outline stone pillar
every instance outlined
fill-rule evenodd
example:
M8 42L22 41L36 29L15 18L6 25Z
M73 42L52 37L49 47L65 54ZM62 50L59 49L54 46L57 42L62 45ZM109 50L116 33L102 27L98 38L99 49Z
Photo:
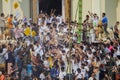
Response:
M32 0L32 14L33 22L36 23L37 23L37 16L38 16L37 12L37 8L38 2L37 4L38 0Z
M65 20L68 21L71 17L71 0L65 0Z
M62 0L62 15L64 22L65 20L65 0Z
M105 9L106 15L108 18L108 27L114 26L115 23L117 19L117 15L115 14L117 14L118 0L105 0Z
M120 12L120 0L118 0L117 9L117 21L120 21L120 14L119 16Z
M2 9L2 0L0 0L0 13L3 12Z

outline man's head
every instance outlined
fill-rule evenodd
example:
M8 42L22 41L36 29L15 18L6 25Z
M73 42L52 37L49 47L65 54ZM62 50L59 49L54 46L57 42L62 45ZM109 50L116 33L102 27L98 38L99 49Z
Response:
M105 17L106 15L106 13L102 13L102 17Z
M94 16L95 19L97 16L97 14L95 12L93 16Z
M81 69L79 67L77 70L78 73L81 73Z
M13 18L13 14L10 14L10 18Z
M1 17L4 17L4 13L1 13Z
M61 67L61 71L63 72L64 71L64 67Z
M86 15L86 20L89 20L89 15Z
M119 25L119 21L118 22L117 20L116 25Z

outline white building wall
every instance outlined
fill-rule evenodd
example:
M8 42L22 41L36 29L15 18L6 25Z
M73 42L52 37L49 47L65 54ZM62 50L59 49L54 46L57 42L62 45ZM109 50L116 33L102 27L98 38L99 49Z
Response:
M105 0L100 0L100 14L101 16L104 11L105 13ZM102 16L99 17L102 18Z
M118 0L117 9L117 21L119 21L120 23L120 0Z
M101 4L100 0L92 0L92 12L95 13L100 17L101 15Z
M2 0L3 13L6 15L11 14L12 10L12 6L11 1L13 0L8 0L8 2L7 2L4 0Z
M108 18L109 23L109 27L114 25L117 20L117 6L118 0L105 0L105 11Z
M2 9L2 0L0 0L0 13L3 12Z
M18 3L19 5L20 6L16 9L15 10L13 5L15 0L8 0L8 2L7 2L4 0L2 0L2 8L3 12L5 15L12 14L19 17L20 18L24 17L22 16L30 17L30 0L22 0ZM19 1L20 0L18 0L18 1Z
M71 17L73 21L78 20L78 10L79 12L78 7L78 0L71 0Z
M83 4L81 5L83 5L82 14L82 21L85 19L86 15L87 13L88 15L88 11L92 12L92 0L83 0Z
M83 9L82 16L82 20L84 20L86 15L88 14L88 10L89 11L93 13L97 13L100 18L101 20L102 18L102 13L105 12L108 18L109 22L109 27L114 25L117 20L120 21L120 14L119 16L120 12L120 0L83 0Z
M21 8L23 11L23 15L27 17L30 17L30 0L22 0L21 4L20 2Z
M82 14L83 18L84 21L86 14L88 14L88 10L89 11L93 13L96 13L99 17L101 20L101 16L102 12L105 12L105 0L83 0L83 16Z

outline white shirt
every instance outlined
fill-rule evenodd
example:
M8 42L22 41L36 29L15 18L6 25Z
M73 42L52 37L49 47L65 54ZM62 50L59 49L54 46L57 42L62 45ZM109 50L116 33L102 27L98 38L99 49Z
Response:
M95 30L94 32L94 29L90 29L90 34L94 34Z
M92 21L93 21L93 25L94 27L98 26L98 19L97 18L93 18Z
M91 64L91 60L89 58L87 61L89 65Z
M92 59L93 55L91 52L91 54L87 53L88 58L91 59Z
M41 25L42 23L42 18L39 18L38 21L38 25Z
M49 67L50 64L49 63L46 59L43 63L45 67Z
M53 17L51 15L50 22L52 22Z
M87 70L85 71L89 71L89 67L87 66L83 67Z
M47 26L44 25L40 27L42 28L39 29L39 33L42 33L42 31L44 35L46 35L46 31L48 31L49 30Z
M117 67L118 66L120 65L120 60L117 60L116 63Z
M85 77L86 71L85 69L81 69L81 73L83 76L84 77Z
M4 56L7 61L8 57L7 48L4 48L2 53L5 54Z
M66 54L69 50L69 48L64 48L63 51L64 49Z
M89 80L93 80L93 77L90 77Z
M79 68L79 64L75 63L73 63L73 68L74 72Z
M57 16L56 19L58 20L58 24L61 24L62 22L62 17L61 16Z
M67 28L63 28L63 32L66 33L67 32Z
M120 57L120 52L118 51L116 52L115 52L113 56L116 57L119 55Z
M83 74L79 73L78 72L77 79L82 79L82 75Z
M46 41L49 41L50 39L50 37L48 36L46 36Z
M42 58L43 52L41 45L35 46L37 45L34 45L34 49L35 51L34 56L37 56L38 53Z
M97 51L93 48L92 51L93 53Z
M61 71L59 75L60 80L63 80L66 75L66 74L65 70L64 72Z
M62 54L62 59L65 63L66 60L66 57L65 52L63 56Z
M41 79L39 80L44 80L45 78L45 76L42 72L39 77Z

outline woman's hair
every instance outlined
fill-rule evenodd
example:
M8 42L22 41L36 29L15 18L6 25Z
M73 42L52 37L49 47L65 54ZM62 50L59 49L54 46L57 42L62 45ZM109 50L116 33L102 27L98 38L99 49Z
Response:
M4 13L0 13L2 14L0 16L3 17L4 17Z

